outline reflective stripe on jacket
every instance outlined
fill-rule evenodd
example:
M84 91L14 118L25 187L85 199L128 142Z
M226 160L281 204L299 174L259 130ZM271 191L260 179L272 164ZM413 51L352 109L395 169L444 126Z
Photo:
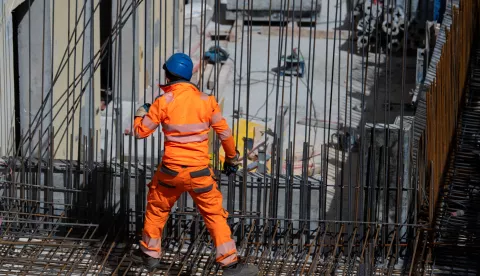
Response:
M219 107L214 97L201 92L194 84L184 81L178 81L160 87L166 93L155 100L155 101L150 107L148 114L143 117L136 117L134 124L134 133L137 138L145 138L152 134L161 123L165 137L165 150L162 162L169 164L196 166L208 165L209 161L208 148L208 133L211 127L215 130L221 142L227 157L232 159L236 154L234 142L231 130L222 115Z

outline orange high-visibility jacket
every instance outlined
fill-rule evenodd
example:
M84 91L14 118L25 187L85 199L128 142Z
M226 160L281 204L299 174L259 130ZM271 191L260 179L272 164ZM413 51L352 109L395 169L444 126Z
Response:
M201 166L209 164L208 143L208 133L211 126L219 136L227 158L233 158L236 154L232 133L226 121L223 117L217 102L214 97L201 92L194 84L184 81L177 81L159 87L166 93L156 99L150 107L148 114L143 117L136 117L134 124L134 133L137 138L144 138L149 136L161 123L165 138L165 149L162 161L167 164L172 164L186 166Z

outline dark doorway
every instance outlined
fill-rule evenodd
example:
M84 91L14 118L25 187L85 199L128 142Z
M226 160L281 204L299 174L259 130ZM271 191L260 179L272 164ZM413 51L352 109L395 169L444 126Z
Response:
M21 102L20 83L21 79L20 75L19 60L19 40L20 24L25 17L29 10L34 0L27 0L20 4L16 9L12 11L12 27L13 37L12 41L13 45L14 88L15 114L15 147L17 150L20 146L22 133L21 132L22 128L21 121L21 107L20 100ZM23 156L27 155L22 151L18 151ZM25 81L25 78L22 79Z
M100 41L101 45L106 45L102 53L103 60L101 62L100 73L101 89L101 93L102 109L109 104L112 99L113 68L112 67L112 45L111 41L112 23L112 0L102 0L100 4Z

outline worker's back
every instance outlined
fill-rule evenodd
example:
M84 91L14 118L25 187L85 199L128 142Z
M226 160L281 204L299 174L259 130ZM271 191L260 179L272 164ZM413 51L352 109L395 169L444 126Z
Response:
M193 84L186 82L179 82L170 84L162 88L166 93L162 96L164 103L164 110L165 114L162 123L162 130L165 135L165 151L162 161L167 164L195 166L206 165L209 163L208 147L208 134L212 121L212 117L216 103L213 97L199 91Z
M201 92L198 89L195 85L186 81L179 81L170 83L161 87L165 94L157 99L149 108L148 113L143 116L138 116L135 118L134 131L137 138L143 138L147 137L154 132L157 127L162 123L162 128L165 135L165 149L162 162L166 164L172 164L184 166L205 166L209 164L208 145L208 133L211 126L215 131L220 139L227 158L234 158L236 154L232 133L225 119L222 117L220 109L214 97Z

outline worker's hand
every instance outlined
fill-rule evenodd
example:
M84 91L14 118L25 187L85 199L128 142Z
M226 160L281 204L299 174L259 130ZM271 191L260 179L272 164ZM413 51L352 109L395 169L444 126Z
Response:
M135 117L144 117L148 112L151 105L148 103L146 103L139 108L137 110L135 114Z
M238 151L236 151L236 153L235 157L231 158L226 157L225 160L223 167L223 173L224 173L228 176L233 173L235 173L238 171L239 165L239 159L240 155Z

